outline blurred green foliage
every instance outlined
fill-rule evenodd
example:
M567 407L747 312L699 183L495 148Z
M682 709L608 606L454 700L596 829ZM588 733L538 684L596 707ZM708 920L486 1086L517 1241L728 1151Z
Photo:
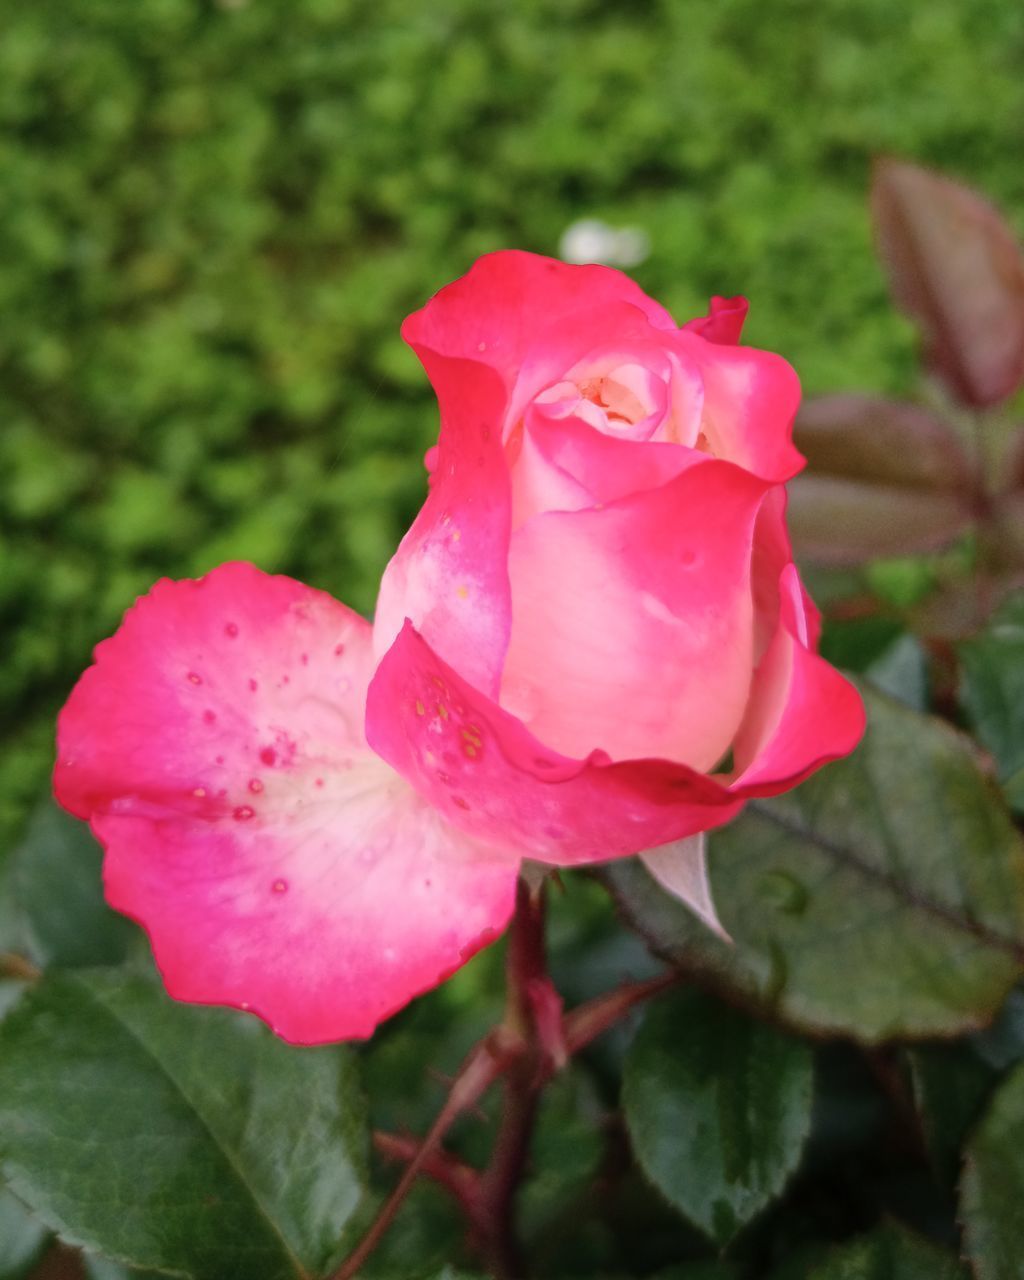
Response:
M713 5L674 1L540 0L497 6L478 0L37 0L29 6L6 0L0 58L0 619L4 640L0 679L0 840L10 835L46 779L53 713L96 642L156 576L195 574L228 557L299 575L368 611L378 575L424 491L419 459L436 427L430 390L398 334L401 318L483 251L511 245L554 253L565 225L586 214L646 229L653 253L634 274L682 318L702 309L709 292L745 292L754 303L748 340L786 353L813 392L848 387L904 391L913 377L913 335L892 310L872 251L864 197L873 153L898 152L954 171L1012 209L1024 207L1020 146L1024 129L1024 10L1001 0L941 0L924 7L879 0L719 0Z

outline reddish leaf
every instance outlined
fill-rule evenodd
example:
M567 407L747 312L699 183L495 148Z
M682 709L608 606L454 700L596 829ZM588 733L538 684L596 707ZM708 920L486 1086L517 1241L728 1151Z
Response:
M1024 260L1014 236L1001 215L972 189L919 166L884 158L876 163L871 200L878 245L896 303L916 321L923 334L927 364L961 402L974 407L987 407L1010 397L1024 381Z
M856 564L866 559L906 555L935 550L952 542L967 528L972 518L973 465L949 426L918 406L853 395L836 395L807 403L797 419L794 441L808 459L808 469L790 484L790 528L798 555L830 564Z

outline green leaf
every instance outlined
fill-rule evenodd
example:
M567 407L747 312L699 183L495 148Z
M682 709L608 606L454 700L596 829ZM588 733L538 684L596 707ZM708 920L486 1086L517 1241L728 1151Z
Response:
M51 1238L48 1228L29 1212L27 1208L8 1191L0 1186L0 1280L20 1280L28 1275L40 1260Z
M964 708L980 740L996 757L1000 777L1009 785L1024 769L1024 591L1010 598L1001 608L984 633L960 646L964 677L961 694Z
M625 1117L637 1158L649 1178L685 1216L723 1245L746 1223L777 1196L799 1162L811 1119L813 1059L808 1046L691 990L659 1001L650 1009L627 1057L623 1087Z
M966 1042L915 1047L907 1052L913 1090L930 1159L940 1183L945 1187L954 1188L959 1175L963 1142L982 1110L996 1075Z
M602 1105L592 1082L577 1063L559 1073L542 1094L530 1149L529 1174L519 1191L518 1214L521 1234L533 1252L533 1246L544 1249L548 1269L552 1269L551 1257L562 1252L578 1253L579 1244L566 1225L578 1222L578 1208L596 1177L605 1148L602 1130Z
M809 1273L807 1280L968 1280L966 1271L954 1256L918 1238L895 1224L887 1224L877 1230L838 1249L822 1264Z
M3 944L14 950L24 951L36 964L80 967L121 963L137 931L130 922L107 907L103 899L101 876L101 851L85 824L71 817L48 800L36 810L19 845L15 848L6 869L12 934Z
M662 891L635 860L623 861L602 871L628 921L644 935L656 953L688 972L800 1027L846 1033L871 1043L899 1036L948 1034L981 1026L995 1014L1021 970L1024 953L1024 861L1020 837L976 761L970 742L943 724L867 690L869 731L854 756L826 767L795 791L773 800L751 802L740 819L711 837L709 863L714 899L733 946L707 932L684 907Z
M98 1256L86 1254L81 1257L86 1280L159 1280L167 1274L163 1272L143 1271L132 1269Z
M26 994L0 1028L0 1153L11 1189L68 1242L127 1263L207 1280L227 1280L244 1272L264 1280L284 1280L322 1270L331 1259L362 1194L366 1142L362 1103L352 1056L340 1048L297 1049L286 1046L254 1019L238 1014L174 1004L153 982L123 972L83 971L49 975Z
M1024 1236L1024 1146L1020 1140L1024 1128L1024 1066L1018 1066L999 1088L966 1149L965 1170L961 1185L961 1218L964 1228L967 1251L979 1280L1019 1280Z
M867 677L876 688L915 710L925 712L928 706L928 678L927 663L923 648L917 639L909 634L903 634L890 644L879 657L872 662L866 673Z

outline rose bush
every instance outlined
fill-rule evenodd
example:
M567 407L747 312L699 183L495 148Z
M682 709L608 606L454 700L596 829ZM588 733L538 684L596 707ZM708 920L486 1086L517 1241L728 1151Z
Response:
M619 272L510 252L488 256L409 319L402 331L425 365L440 402L441 426L427 501L385 573L373 626L324 593L239 563L222 566L198 581L159 582L96 653L60 716L55 787L59 801L90 824L104 846L107 898L146 928L169 991L179 999L251 1008L288 1040L309 1043L368 1035L381 1019L455 969L508 922L521 858L565 867L643 853L657 876L715 926L699 834L733 818L748 797L778 793L855 746L864 727L855 689L815 653L819 620L791 560L783 486L802 463L789 438L800 389L794 371L779 357L737 345L747 304L715 298L709 316L682 327Z

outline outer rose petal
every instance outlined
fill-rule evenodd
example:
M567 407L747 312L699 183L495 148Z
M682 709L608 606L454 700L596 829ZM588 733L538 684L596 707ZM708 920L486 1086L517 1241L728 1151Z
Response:
M725 345L737 345L740 339L743 325L749 310L749 303L745 297L739 296L728 298L713 296L710 301L708 315L687 322L681 328L694 332L709 341Z
M804 459L792 443L792 425L800 400L800 382L793 368L780 356L753 348L724 345L718 341L708 341L691 332L681 331L673 339L684 356L696 362L704 381L704 412L702 428L712 452L741 466L769 481L785 482L804 466Z
M602 751L584 760L571 760L540 743L521 722L471 686L437 656L409 624L378 667L370 687L367 703L367 736L370 744L448 819L479 838L510 842L526 857L559 865L599 862L645 850L718 825L735 816L742 804L715 780L677 763L650 758L613 764Z
M432 356L431 369L442 407L442 425L428 498L385 571L379 592L374 627L374 650L378 657L387 651L407 616L454 665L483 690L496 693L508 643L510 607L507 561L510 520L510 483L499 429L505 409L505 390L492 371L473 361Z
M573 265L532 253L512 250L483 255L464 275L438 292L418 311L409 316L402 327L403 338L420 353L423 347L442 355L480 360L494 368L511 388L537 339L539 326L551 324L553 334L564 327L568 315L599 318L595 341L605 346L614 344L615 326L608 323L608 310L619 304L638 310L655 329L675 329L671 315L622 272L599 265ZM583 351L596 344L591 340Z
M864 733L865 717L862 699L853 685L808 647L811 637L804 608L804 596L795 565L786 566L780 578L781 607L777 631L756 671L747 714L735 741L734 754L738 775L729 790L739 796L772 795L796 785L823 764L851 753Z
M726 753L744 713L753 665L750 572L753 524L766 489L763 483L735 466L691 453L694 464L667 484L594 510L537 515L512 536L509 559L514 621L502 685L502 705L520 716L538 738L568 756L581 756L598 747L617 760L655 755L707 771Z
M442 979L505 926L513 904L518 854L463 835L447 823L366 746L362 730L366 684L372 669L369 624L330 597L284 577L268 577L246 564L225 565L198 582L161 582L129 611L119 632L97 648L95 663L79 681L60 717L55 788L60 803L90 822L106 849L105 880L110 903L146 926L170 994L182 1000L248 1007L287 1039L305 1044L368 1035L378 1021Z

